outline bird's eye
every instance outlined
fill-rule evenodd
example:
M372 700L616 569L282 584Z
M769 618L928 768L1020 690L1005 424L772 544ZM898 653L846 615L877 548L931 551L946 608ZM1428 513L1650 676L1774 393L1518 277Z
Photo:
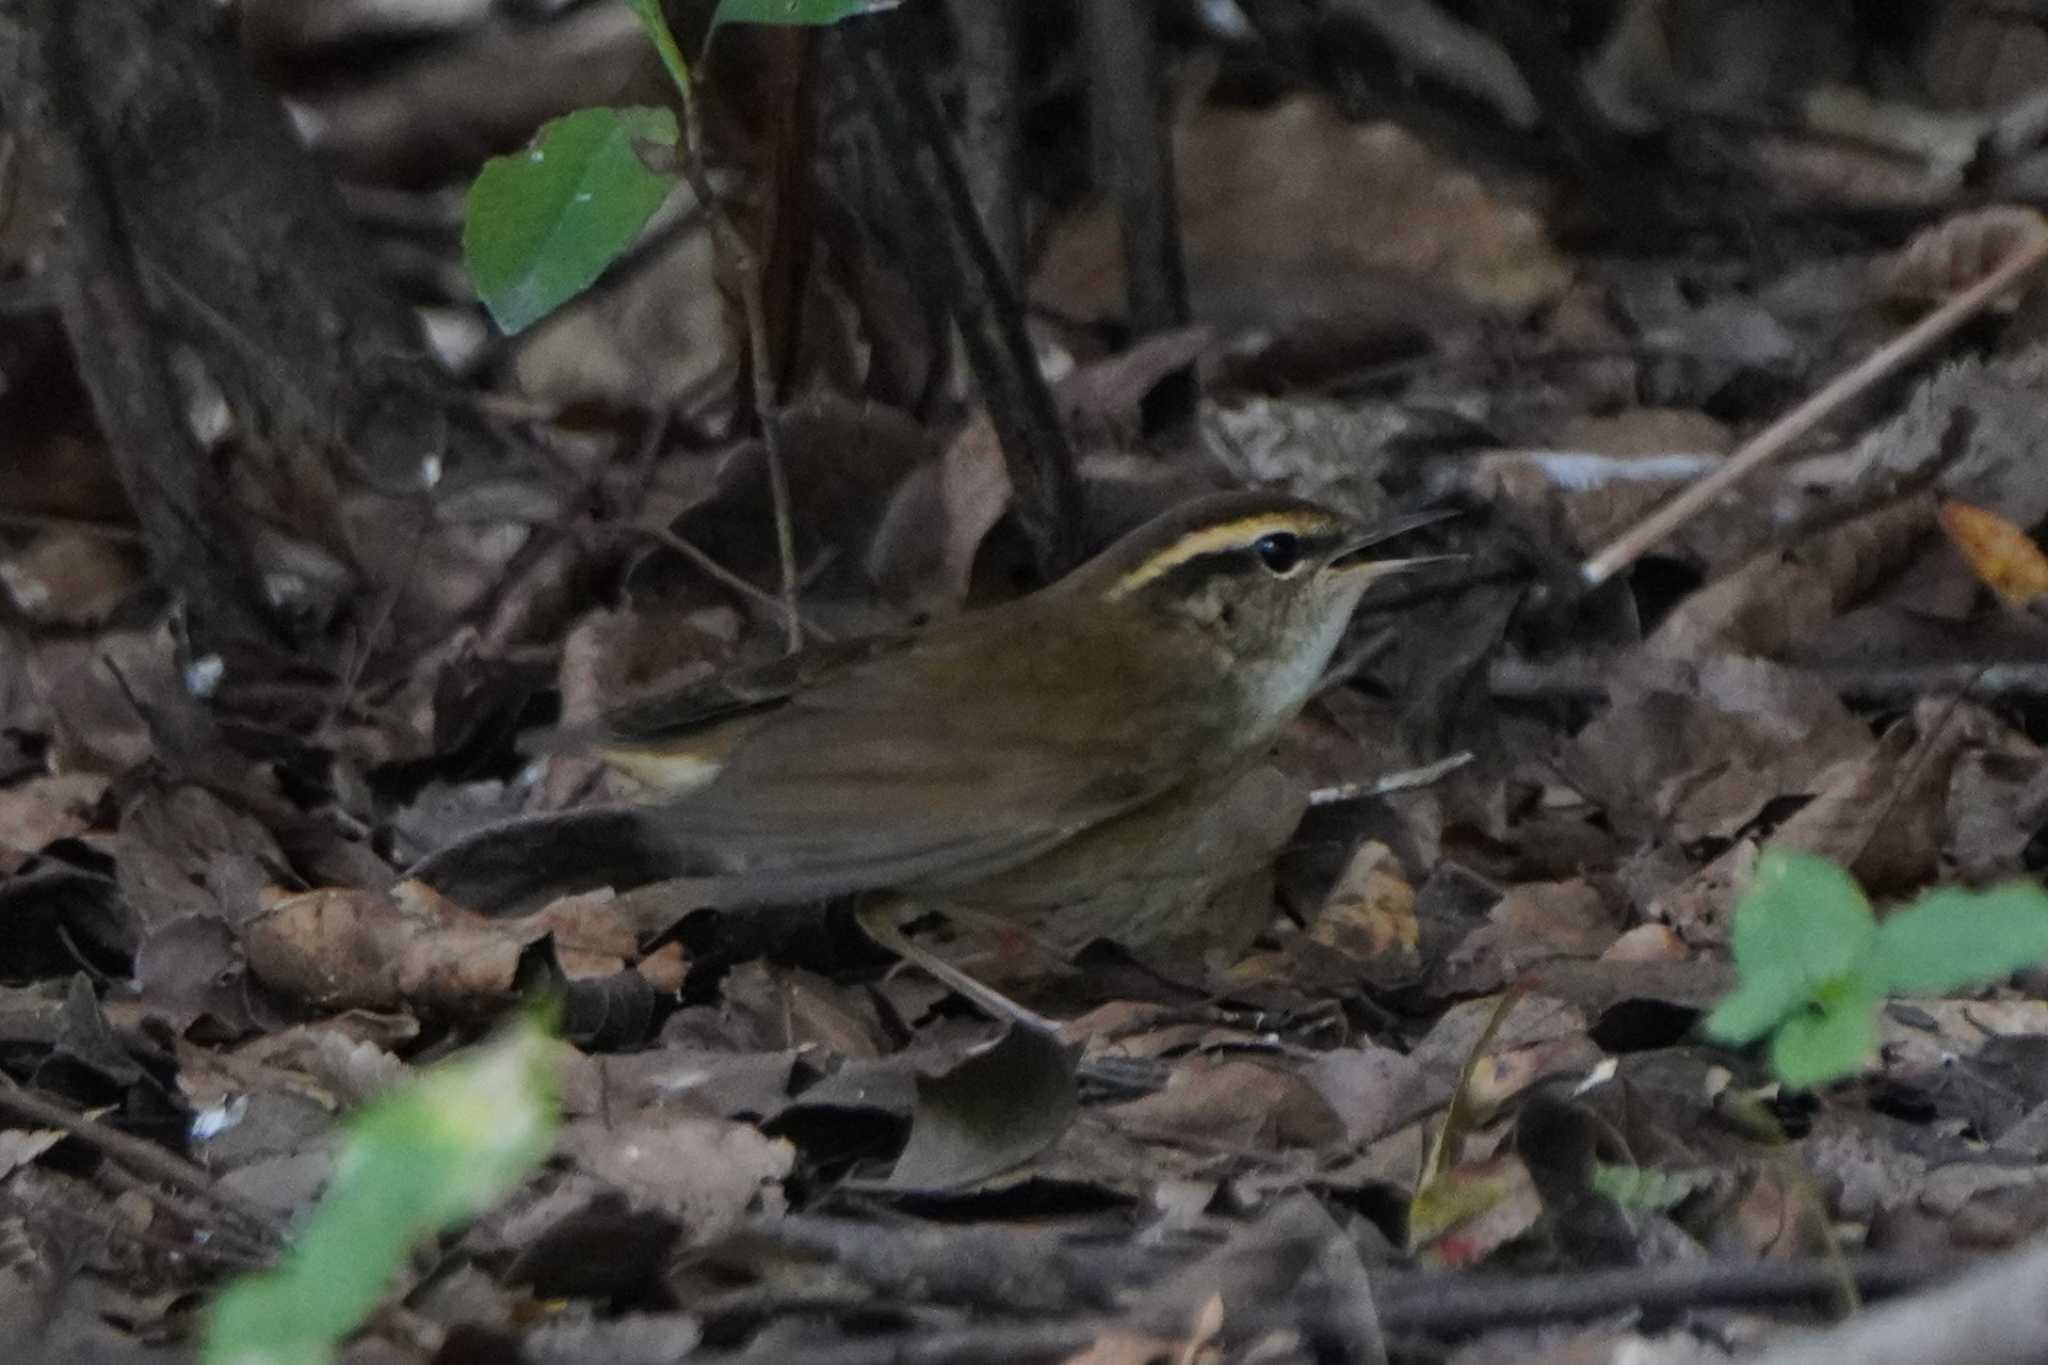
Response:
M1271 532L1259 538L1253 547L1260 560L1269 571L1283 577L1293 572L1301 563L1302 549L1298 535L1286 532Z

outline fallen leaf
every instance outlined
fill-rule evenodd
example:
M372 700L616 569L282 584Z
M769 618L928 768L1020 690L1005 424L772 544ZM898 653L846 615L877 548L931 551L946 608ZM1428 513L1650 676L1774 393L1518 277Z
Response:
M1519 1156L1504 1156L1480 1163L1448 1168L1418 1193L1409 1210L1409 1245L1423 1263L1448 1268L1472 1267L1509 1241L1532 1229L1543 1212L1542 1200L1529 1171Z
M1560 293L1571 277L1535 214L1494 197L1474 176L1441 161L1419 138L1393 123L1350 124L1325 100L1303 96L1257 111L1206 106L1175 128L1173 157L1193 314L1231 329L1354 315L1401 314L1432 328L1462 309L1528 310ZM1121 243L1113 212L1097 206L1057 227L1033 286L1033 298L1065 316L1088 320L1122 313Z
M91 826L91 810L108 788L109 778L96 772L42 775L14 786L0 788L0 847L32 854L57 839L82 832Z
M901 1191L938 1191L969 1185L1021 1165L1056 1142L1076 1111L1073 1048L1037 1029L1012 1024L998 1041L977 1051L942 1075L917 1077L917 1101L908 1142L888 1178L888 1187Z
M1296 1147L1323 1148L1344 1140L1346 1127L1317 1089L1301 1076L1273 1066L1242 1059L1215 1061L1197 1056L1177 1067L1165 1088L1149 1096L1110 1107L1106 1112L1112 1122L1129 1133L1165 1141L1180 1140L1267 1151Z
M1978 577L2012 607L2028 608L2048 596L2048 557L2026 531L1991 511L1958 501L1943 502L1939 513L1940 525Z
M2048 231L2048 222L2033 208L2010 204L1989 206L1962 212L1916 234L1902 249L1879 262L1878 273L1885 287L1896 299L1929 303L1965 290Z
M1416 950L1420 941L1420 928L1416 916L1416 892L1403 875L1391 849L1377 841L1367 841L1354 852L1309 929L1312 940L1361 958L1370 958L1397 949Z
M710 1240L730 1230L752 1207L774 1212L781 1204L780 1183L794 1171L796 1152L790 1142L766 1137L751 1125L651 1109L635 1115L574 1119L565 1125L556 1148L600 1180L622 1192L634 1209L659 1209L680 1221L693 1241Z

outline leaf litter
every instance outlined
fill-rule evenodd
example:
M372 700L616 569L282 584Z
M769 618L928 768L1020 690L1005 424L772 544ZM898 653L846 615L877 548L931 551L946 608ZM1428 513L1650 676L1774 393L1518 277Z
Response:
M1270 100L1236 67L1186 99L1175 128L1197 326L1119 345L1116 225L1103 209L1049 198L1033 325L1082 459L1095 544L1195 489L1276 481L1371 517L1436 497L1468 508L1443 534L1473 561L1458 594L1360 619L1343 673L1281 747L1299 778L1334 787L1472 750L1476 762L1424 789L1316 807L1275 861L1270 923L1239 959L1161 973L1101 944L1054 970L999 933L953 941L1065 1028L1060 1039L993 1024L870 948L831 906L721 912L676 886L591 885L511 914L403 878L420 856L505 816L559 817L626 792L616 777L525 743L625 695L774 659L783 638L771 593L735 593L699 556L758 586L777 576L766 449L731 423L740 364L701 222L665 221L635 263L469 371L547 453L542 470L463 488L445 545L392 496L261 464L239 431L243 498L317 621L372 584L344 666L196 699L193 661L125 541L75 527L55 485L50 524L5 525L0 663L0 1244L12 1287L0 1339L79 1357L190 1342L190 1307L268 1254L251 1225L289 1226L332 1180L343 1118L543 994L562 1009L564 1127L541 1168L413 1265L357 1348L407 1360L867 1359L952 1342L957 1358L1091 1361L1700 1359L1838 1309L1844 1274L1876 1295L2041 1233L2048 1126L2041 968L1961 996L1900 995L1877 1010L1869 1071L1816 1094L1780 1090L1757 1053L1712 1046L1695 1027L1730 991L1731 913L1767 850L1816 852L1849 867L1880 909L1937 885L1983 886L2048 865L2038 529L2048 510L2036 440L2043 360L2031 291L1907 379L1866 397L1652 552L1627 583L1581 592L1571 570L1831 374L2040 233L2030 209L1964 209L1958 138L1984 150L1982 185L2024 185L2031 145L2012 152L1947 6L1919 59L1966 115L1934 120L1892 91L1844 91L1856 36L1820 16L1724 29L1726 7L1638 2L1583 56L1591 119L1611 130L1692 129L1766 94L1796 112L1782 127L1682 146L1759 204L1800 207L1754 239L1715 227L1710 191L1648 177L1641 193L1705 226L1644 239L1616 203L1474 128L1440 84L1510 112L1531 96L1500 67L1531 55L1418 5L1415 32L1453 32L1486 82L1401 42L1402 100L1359 117L1356 80ZM804 621L819 639L901 628L1010 595L1025 567L993 424L958 388L910 379L944 353L904 276L836 254L804 305L810 396L778 417ZM629 66L619 27L588 12L484 32L451 7L435 61L378 73L359 89L298 88L336 165L403 187L481 128L530 127L547 113L510 89L466 109L434 84L493 51L560 63L586 28L594 61ZM1188 363L1211 386L1192 437L1147 432L1145 395ZM244 40L287 73L309 14L266 0ZM24 470L80 441L24 419ZM432 195L390 186L380 215L433 224ZM321 32L382 32L378 6L335 6ZM1869 226L1904 204L1930 227L1916 237ZM409 144L380 109L432 114ZM10 313L0 374L27 366Z

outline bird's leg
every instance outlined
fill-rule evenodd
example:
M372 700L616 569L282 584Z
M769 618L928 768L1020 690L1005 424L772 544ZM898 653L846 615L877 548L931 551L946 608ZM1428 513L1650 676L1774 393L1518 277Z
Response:
M922 970L994 1018L1005 1020L1058 1037L1061 1029L1059 1023L1025 1007L929 951L911 942L899 927L895 916L907 906L902 899L889 899L858 908L855 918L865 933L879 945Z

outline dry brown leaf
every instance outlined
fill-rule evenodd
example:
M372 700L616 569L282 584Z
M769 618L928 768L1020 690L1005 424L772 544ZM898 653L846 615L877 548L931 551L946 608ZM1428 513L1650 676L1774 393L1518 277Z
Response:
M630 1115L575 1119L564 1125L557 1151L625 1195L632 1208L658 1209L682 1221L694 1239L710 1241L730 1230L750 1208L767 1216L780 1212L783 1201L780 1182L794 1169L796 1150L787 1140L767 1137L752 1125L653 1109Z
M1785 5L1766 0L1628 0L1608 29L1602 46L1581 77L1593 108L1619 128L1640 134L1664 126L1673 118L1699 111L1745 113L1783 101L1816 80L1853 70L1856 48L1844 14L1827 5Z
M1897 300L1930 303L1965 290L2048 231L2048 222L2037 210L2017 205L1995 205L1960 213L1916 235L1901 250L1877 263L1880 284Z
M568 979L593 979L612 975L637 953L638 941L634 928L618 912L609 889L561 898L548 904L522 926L522 934L540 930L552 934L557 959Z
M1925 7L1926 26L1912 53L1914 81L1925 91L1925 97L1934 107L1996 110L2037 93L2048 79L2048 33L2044 33L2037 14L2028 9L2000 5L1940 4Z
M1759 137L1749 150L1758 172L1778 196L1794 203L1827 205L1867 210L1935 209L1953 202L1961 186L1961 168L1949 164L1926 167L1906 161L1890 151L1853 146L1823 137L1800 135Z
M1958 1058L1972 1055L1994 1039L2038 1039L2048 1035L2048 1001L2024 999L1991 1000L1912 998L1880 1012L1878 1023L1880 1047L1889 1072L1920 1070L1938 1072L1952 1069Z
M1634 927L1617 938L1600 957L1604 961L1643 962L1683 961L1692 956L1681 938L1667 925L1660 923L1645 923Z
M1775 549L1759 554L1691 595L1666 617L1645 645L1646 651L1662 658L1700 660L1727 653L1782 657L1815 638L1841 611L1906 562L1922 541L1929 506L1915 497L1849 521L1787 549Z
M13 787L0 788L0 848L32 854L58 838L79 833L90 827L89 812L108 788L108 778L96 773L71 773L39 777Z
M2002 724L1986 710L1931 697L1918 704L1909 723L1895 725L1868 756L1843 768L1814 801L1792 815L1774 832L1770 844L1798 849L1843 863L1875 894L1917 887L1937 872L1951 776L1959 754L2001 732Z
M1309 933L1312 940L1363 960L1397 949L1416 950L1421 937L1416 912L1416 892L1403 875L1391 849L1377 841L1368 841L1357 849L1325 901Z
M1518 1156L1504 1156L1445 1170L1411 1206L1411 1248L1423 1264L1456 1269L1477 1264L1505 1243L1529 1231L1543 1212L1542 1199L1526 1166Z
M1917 886L1936 872L1945 824L1948 791L1959 755L2001 732L2000 722L1980 708L1958 707L1944 698L1922 701L1910 723L1896 724L1870 752L1852 761L1834 765L1820 794L1777 827L1766 842L1830 858L1845 865L1875 894ZM1759 849L1757 841L1745 838L1652 902L1648 915L1671 925L1687 943L1698 946L1725 943L1734 906L1752 878Z
M273 889L263 893L263 909L238 927L251 970L275 991L328 1008L391 1008L403 1004L458 1013L494 1006L511 994L524 950L545 936L556 936L558 959L571 977L600 978L620 972L636 948L632 933L609 900L597 897L567 898L529 916L490 918L457 905L421 882L406 881L389 895L338 886L294 894Z
M136 556L101 536L68 532L42 534L21 551L0 560L0 584L19 611L33 621L78 626L100 623L144 581Z
M2048 481L2039 454L2041 409L2048 391L2048 349L2038 346L1982 362L1968 357L1943 367L1918 386L1898 416L1868 432L1858 443L1851 467L1854 486L1869 490L1915 486L1931 480L1940 495L1988 509L2018 525L2031 527L2048 518Z
M1222 1358L1217 1344L1224 1322L1224 1303L1219 1293L1205 1301L1185 1338L1175 1339L1119 1329L1105 1330L1089 1348L1066 1358L1064 1365L1170 1365L1204 1365Z
M1991 511L1958 500L1943 503L1938 514L1941 526L1978 578L2009 604L2023 609L2048 597L2048 557L2024 529Z
M1344 1140L1344 1126L1314 1086L1298 1075L1253 1061L1194 1058L1178 1067L1166 1088L1143 1098L1111 1107L1105 1112L1117 1126L1136 1135L1170 1141L1177 1139L1263 1150L1297 1147L1319 1148Z
M659 991L667 993L680 992L689 971L688 957L681 943L671 942L661 946L641 959L635 969Z
M1525 311L1558 296L1570 273L1533 214L1496 198L1471 175L1442 163L1420 140L1393 124L1352 125L1324 101L1303 96L1257 111L1206 107L1176 128L1174 152L1190 292L1196 317L1230 328L1387 314L1431 329L1458 311L1457 306ZM1120 236L1114 214L1099 205L1059 228L1032 291L1036 299L1063 315L1084 319L1113 315L1122 309Z
M1867 726L1850 713L1833 688L1816 678L1763 659L1721 655L1699 663L1666 667L1653 659L1616 674L1613 706L1582 731L1573 750L1582 789L1597 794L1620 828L1660 828L1683 841L1733 835L1778 797L1819 793L1833 765L1859 758L1872 748Z
M302 893L268 892L262 910L239 927L252 973L275 991L325 1008L386 1007L397 1003L396 950L403 920L388 899L371 892L342 888L328 888Z

